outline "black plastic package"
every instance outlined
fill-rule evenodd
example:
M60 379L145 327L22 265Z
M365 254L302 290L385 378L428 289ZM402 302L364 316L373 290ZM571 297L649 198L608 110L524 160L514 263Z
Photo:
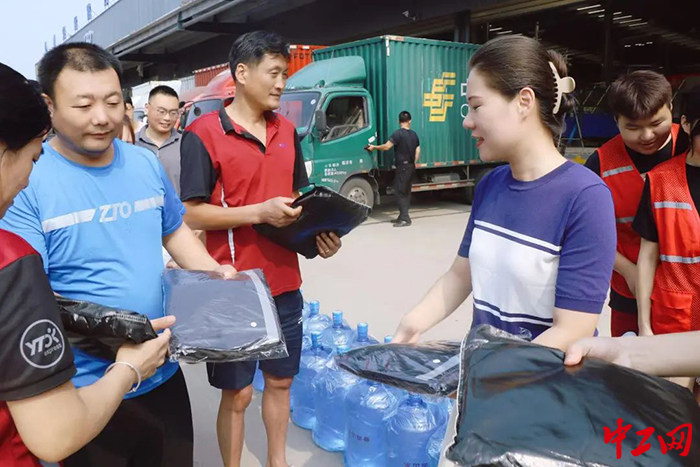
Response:
M292 224L286 227L278 228L268 224L259 224L253 225L256 231L276 243L309 259L315 258L318 254L316 242L316 236L325 232L333 232L339 237L343 237L367 219L371 211L370 207L352 200L326 187L318 186L295 200L290 207L295 208L299 206L303 208L299 218Z
M383 383L415 393L447 396L457 391L459 379L460 343L440 341L420 344L377 344L356 349L336 357L338 365L345 370L363 378Z
M489 326L481 326L472 330L463 345L456 435L446 454L446 458L462 466L534 467L539 466L700 466L700 409L688 390L666 380L594 359L585 359L579 366L567 368L563 364L564 352L525 342Z
M146 316L135 312L112 308L85 301L74 300L63 297L57 296L56 300L60 311L62 322L71 346L92 355L114 361L118 348L128 342L139 344L157 337L157 335Z
M224 280L220 274L214 272L175 270L165 270L163 277L165 314L176 316L176 322L171 328L172 334L170 346L171 360L193 363L202 362L227 362L265 360L288 357L288 353L275 304L261 270L242 271L230 280Z

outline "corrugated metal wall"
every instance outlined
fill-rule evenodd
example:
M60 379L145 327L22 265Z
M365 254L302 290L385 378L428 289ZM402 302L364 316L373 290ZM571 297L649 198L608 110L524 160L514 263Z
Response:
M220 73L225 70L229 68L229 63L225 63L201 69L194 71L195 86L205 86L215 77Z
M181 82L180 95L182 95L186 92L194 88L195 86L195 79L194 74L190 76L184 77L180 79Z
M475 142L461 124L467 111L465 94L469 59L477 49L476 45L394 36L384 36L380 38L365 40L328 48L314 53L315 60L320 60L344 56L360 56L364 58L368 71L367 87L374 100L378 110L378 134L380 143L384 143L398 126L398 114L405 109L412 114L412 127L418 134L421 141L421 162L434 166L465 164L479 160ZM389 168L394 155L387 153L380 160L381 168Z

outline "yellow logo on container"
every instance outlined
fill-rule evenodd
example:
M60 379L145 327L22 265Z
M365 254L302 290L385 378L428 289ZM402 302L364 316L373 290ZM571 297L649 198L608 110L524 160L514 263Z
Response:
M447 109L453 106L455 95L447 93L448 87L456 84L456 73L452 72L443 72L440 78L433 79L431 93L424 93L424 97L423 106L430 108L430 113L429 122L444 122L447 114Z

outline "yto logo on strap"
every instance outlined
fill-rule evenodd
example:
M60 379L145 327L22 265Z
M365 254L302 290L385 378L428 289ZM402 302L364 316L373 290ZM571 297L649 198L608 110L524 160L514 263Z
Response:
M429 122L445 122L447 113L447 109L453 106L455 95L448 93L448 86L454 86L456 83L456 73L452 72L443 72L440 78L433 79L431 93L424 93L424 97L423 106L430 108L430 113Z
M57 364L61 359L65 350L65 344L63 335L55 323L47 319L41 319L31 324L24 332L20 341L20 351L25 361L35 368L44 369L50 368Z

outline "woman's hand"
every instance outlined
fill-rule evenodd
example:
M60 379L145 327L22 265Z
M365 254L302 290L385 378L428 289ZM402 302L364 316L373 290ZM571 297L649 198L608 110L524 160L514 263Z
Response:
M417 343L421 333L411 321L410 317L406 315L402 320L399 326L395 332L392 339L391 344L404 344Z
M630 342L630 339L639 339L636 337L628 337L612 338L594 337L580 340L569 346L567 350L564 363L568 366L574 366L579 364L584 357L589 358L594 358L630 368L635 369L631 357L629 350L625 344Z
M168 352L171 332L168 328L175 323L175 316L167 316L150 321L155 331L165 330L156 338L140 344L134 344L128 343L121 346L117 352L116 361L120 361L130 363L140 372L143 381L144 380L154 375L158 367L163 365Z

